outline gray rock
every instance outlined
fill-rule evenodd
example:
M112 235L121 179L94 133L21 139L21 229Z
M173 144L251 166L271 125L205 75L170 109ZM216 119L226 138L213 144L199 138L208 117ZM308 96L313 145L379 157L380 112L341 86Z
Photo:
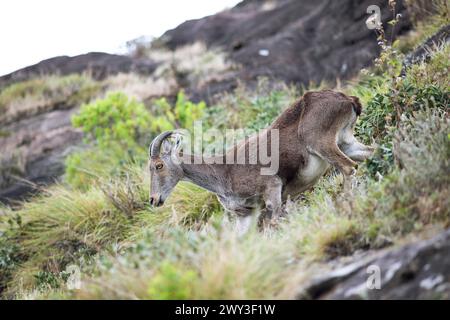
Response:
M435 237L427 240L423 240L396 248L392 248L371 254L364 258L339 268L329 273L314 279L299 291L298 298L303 299L450 299L450 228ZM372 281L379 270L379 288L376 288L376 281Z
M81 142L82 133L72 128L70 121L71 114L75 112L75 108L69 109L55 110L29 118L18 121L2 128L6 132L14 133L0 139L0 144L2 152L0 167L0 201L5 202L9 199L18 199L36 190L35 184L47 184L55 181L64 171L64 159L70 149Z
M369 5L378 5L381 10L381 18L390 38L392 32L386 22L393 18L388 6L388 1L380 0L365 0L361 1L345 0L336 1L326 0L283 0L275 1L247 0L231 9L205 18L187 21L176 28L165 33L160 40L169 48L173 49L197 41L205 42L209 46L222 48L232 60L243 67L235 74L231 73L218 82L212 82L201 88L189 88L196 99L206 99L224 90L229 90L236 86L236 78L249 85L256 82L257 77L264 76L272 80L279 80L290 83L307 85L311 82L319 83L324 80L331 81L346 79L353 76L362 68L369 66L379 53L375 32L367 28L365 22L369 16L366 12ZM395 29L395 35L409 30L410 26L408 14L401 1L397 1L397 13L402 13L402 18Z

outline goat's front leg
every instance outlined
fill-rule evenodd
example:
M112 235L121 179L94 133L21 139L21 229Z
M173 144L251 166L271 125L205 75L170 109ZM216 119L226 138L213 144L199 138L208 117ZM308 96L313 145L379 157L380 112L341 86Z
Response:
M249 230L251 225L253 208L248 206L243 205L241 202L234 199L218 195L218 199L219 201L225 209L227 213L235 214L236 218L236 227L239 237L243 235Z
M265 208L267 212L269 218L273 219L277 219L281 215L282 211L282 190L283 184L281 179L277 176L273 176L268 181L265 188L264 195Z

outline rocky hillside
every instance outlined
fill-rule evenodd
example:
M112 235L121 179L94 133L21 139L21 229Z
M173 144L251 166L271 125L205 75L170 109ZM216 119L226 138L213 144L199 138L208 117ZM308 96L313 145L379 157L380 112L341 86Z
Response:
M203 19L188 21L164 34L161 41L172 50L188 44L195 40L206 43L210 47L221 47L234 62L241 66L238 70L220 76L215 82L192 88L193 93L204 99L223 90L228 90L235 87L238 79L246 83L256 83L258 77L264 76L274 80L281 80L285 82L305 85L327 81L333 82L337 79L345 80L353 76L361 69L369 66L379 53L375 33L367 28L365 22L368 17L366 10L369 5L379 5L383 23L387 22L391 17L387 1L362 1L346 0L342 1L320 0L293 1L289 0L273 1L261 1L245 0L232 9ZM396 11L404 17L393 32L395 36L409 30L411 26L408 18L408 14L399 0Z
M82 103L87 102L112 90L130 90L133 95L149 104L153 98L162 96L175 97L179 89L184 89L193 101L205 100L213 103L221 93L232 91L241 83L254 88L260 77L267 77L271 83L281 82L298 85L348 79L356 74L361 68L369 66L379 53L375 33L365 27L367 5L374 4L380 5L384 24L389 18L387 1L334 1L286 0L272 1L246 0L229 10L198 20L188 21L149 44L140 44L140 49L127 56L93 53L72 57L55 57L0 77L0 88L3 97L0 101L1 117L0 145L2 149L0 179L0 199L17 198L35 188L28 181L39 184L54 181L63 171L63 160L66 154L81 142L82 134L70 127L70 117ZM403 33L410 28L407 12L399 0L396 10L404 16L393 32L394 36Z

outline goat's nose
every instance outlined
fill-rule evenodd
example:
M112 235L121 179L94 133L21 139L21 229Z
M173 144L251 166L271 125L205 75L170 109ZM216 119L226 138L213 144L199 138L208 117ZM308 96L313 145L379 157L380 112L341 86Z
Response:
M150 205L153 206L159 206L160 204L160 195L152 195L150 198Z

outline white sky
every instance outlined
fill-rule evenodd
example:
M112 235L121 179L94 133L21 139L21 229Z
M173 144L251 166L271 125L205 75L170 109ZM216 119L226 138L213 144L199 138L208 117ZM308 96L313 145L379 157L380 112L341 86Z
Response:
M75 55L93 51L100 51L112 53L118 53L125 42L143 35L150 36L159 36L167 30L175 27L186 20L203 17L233 6L241 0L58 0L0 0L0 76L21 68L58 55Z

